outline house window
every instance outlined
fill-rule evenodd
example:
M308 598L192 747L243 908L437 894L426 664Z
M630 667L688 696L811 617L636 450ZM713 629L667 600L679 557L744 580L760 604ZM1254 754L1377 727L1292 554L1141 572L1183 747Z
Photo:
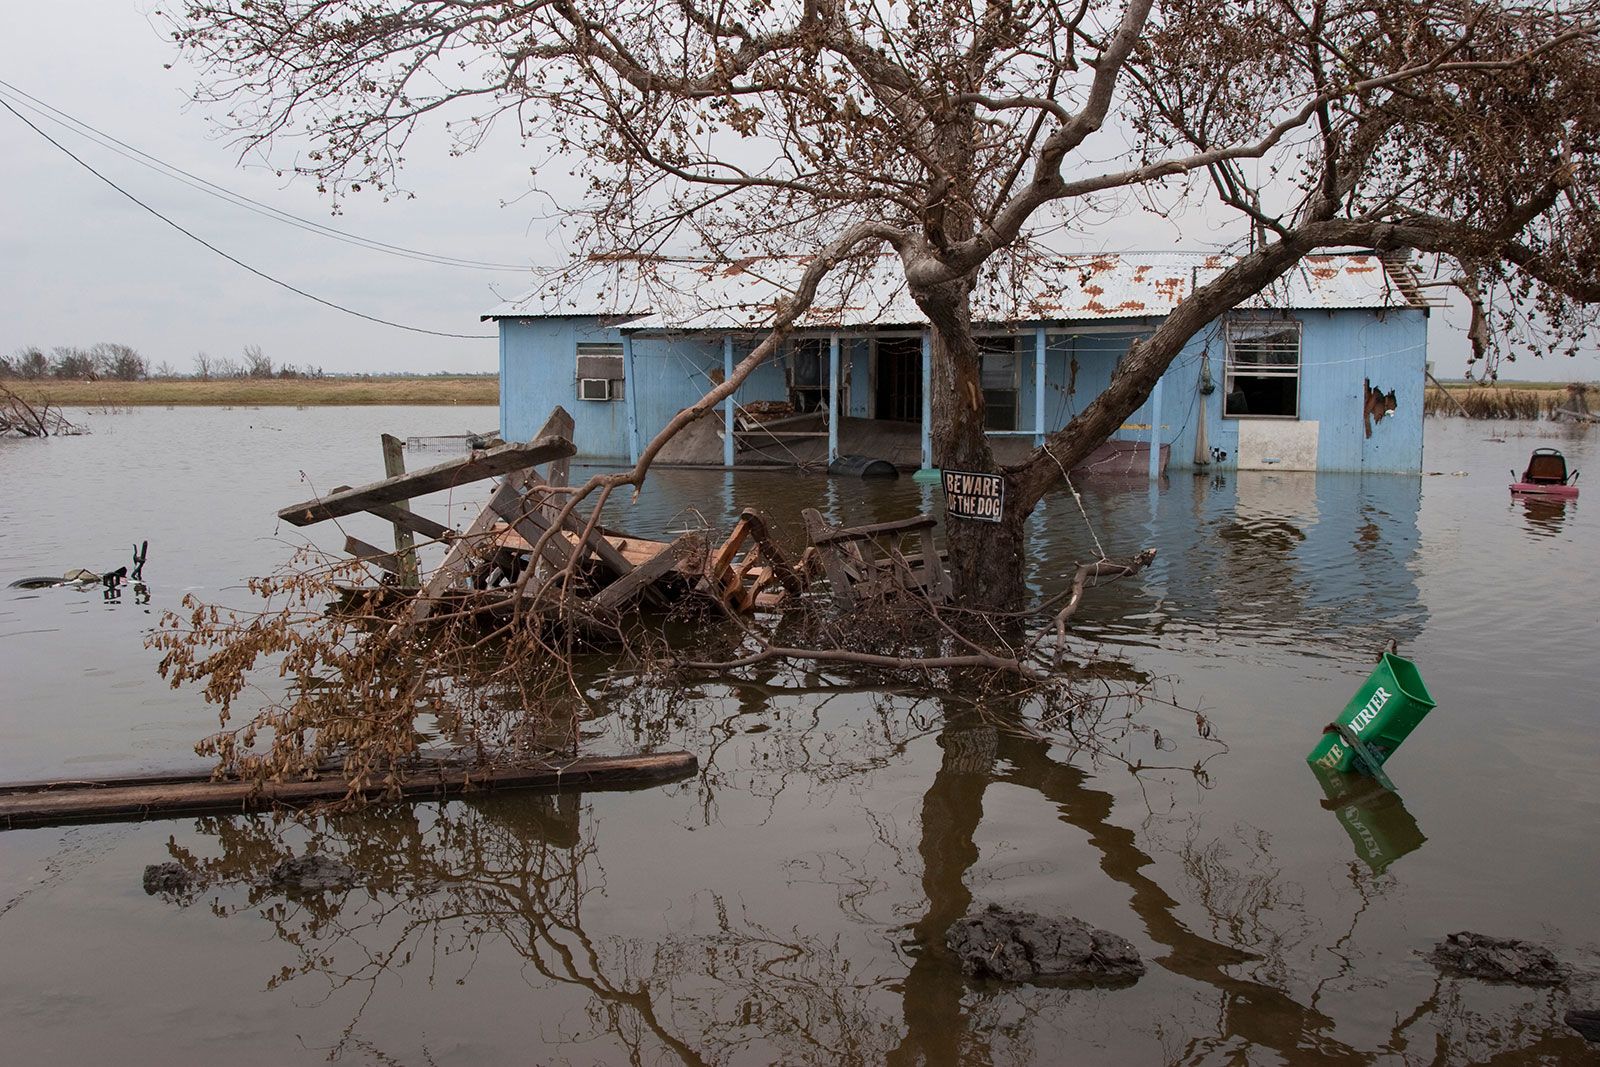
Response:
M1227 323L1223 416L1235 418L1298 418L1298 394L1301 364L1301 325L1298 321L1234 320Z
M805 338L794 342L790 352L789 369L789 385L790 399L796 413L807 413L826 410L828 402L829 376L829 340L821 338Z
M619 343L599 343L581 342L576 345L576 397L580 400L621 400L624 394L623 346Z
M997 431L1012 431L1017 429L1018 377L1017 337L1013 336L978 337L980 356L980 378L985 404L985 429Z

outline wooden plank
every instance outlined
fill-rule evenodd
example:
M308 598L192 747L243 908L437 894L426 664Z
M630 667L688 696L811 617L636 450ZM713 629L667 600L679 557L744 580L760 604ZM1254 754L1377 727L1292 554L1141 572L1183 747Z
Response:
M347 534L344 548L345 552L364 563L369 563L377 566L390 574L401 575L403 563L397 556Z
M624 576L633 569L634 563L621 554L606 538L601 525L597 524L588 542L588 549L585 554L597 557L612 574L613 578ZM553 520L565 508L564 497L547 493L548 498L539 505L541 515ZM576 541L581 539L588 522L575 511L567 516L564 527ZM525 477L528 491L532 494L548 484L535 472L531 471ZM540 522L541 529L548 528L549 522Z
M575 448L570 440L558 437L544 437L528 443L509 444L398 477L334 493L280 509L279 519L301 526L365 510L375 504L387 504L451 488L490 477L529 468L575 454Z
M559 437L570 441L574 439L575 427L574 417L558 404L551 412L544 425L535 438ZM558 487L565 487L569 485L570 455L559 457L551 462L544 479L547 484Z
M397 573L401 585L413 589L420 585L418 566L413 533L404 523L394 522L393 527L395 552L399 565ZM381 435L381 442L386 478L391 479L405 475L405 462L402 442L395 436L386 433ZM407 513L411 512L409 500L404 499L386 505Z
M585 544L589 552L600 559L616 579L625 576L634 569L634 565L605 537L599 532L598 527ZM569 516L565 527L575 537L581 537L587 522L575 513Z
M500 518L487 504L468 529L453 541L444 561L430 576L417 596L413 598L399 624L403 626L425 621L432 613L442 594L462 578L471 560L480 554ZM537 473L530 467L508 476L504 484L516 487L519 491L538 478Z
M0 790L0 829L97 821L125 821L213 812L244 812L340 800L349 793L349 780L339 776L292 782L215 782L201 775L190 779L104 786L62 783L35 790ZM469 791L527 789L546 791L613 789L654 785L679 780L697 772L697 758L688 752L662 752L627 756L589 756L472 770L448 765L413 770L398 788L402 799L421 800L453 796ZM386 788L381 782L360 790L362 796L375 799L385 796Z
M560 536L544 537L545 532L550 529L550 518L541 512L539 505L533 505L509 483L504 483L490 501L489 508L509 524L530 547L543 541L542 554L549 564L558 571L566 568L570 564L574 548L568 540Z
M839 549L821 540L837 530L825 522L815 508L807 508L802 512L807 528L808 536L812 541L831 590L835 607L843 611L853 610L855 602L850 577L846 574Z
M369 507L367 511L375 516L388 520L398 527L402 526L414 534L433 540L442 541L454 536L456 531L449 527L394 504L381 504Z
M922 532L920 540L922 548L920 561L923 586L928 596L937 602L943 603L953 599L953 587L935 543L932 529L927 529Z
M892 534L900 534L933 528L937 521L929 515L919 515L907 519L848 528L832 527L822 522L823 530L820 536L812 536L812 543L818 546L840 542L865 540Z
M399 624L417 623L427 619L443 594L465 575L469 563L489 547L485 542L499 518L487 505L465 532L455 539L439 567L434 570L407 608Z
M728 569L750 532L750 523L745 517L741 517L727 538L712 556L708 568L708 574L719 577Z
M784 439L805 439L824 438L828 437L827 431L770 431L758 429L736 431L736 437L741 439L750 437Z
M682 535L647 562L635 568L628 574L609 585L591 598L591 602L602 609L617 610L677 569L678 565L696 552L704 553L704 542L698 533L691 532Z
M587 553L596 556L612 574L613 578L623 577L633 570L635 566L610 542L597 522L595 528L586 542ZM568 515L564 527L575 539L582 539L588 521L575 511ZM545 504L546 512L553 518L565 505L557 501L553 505Z
M631 568L645 564L669 546L669 542L659 541L607 532L604 537L609 546L616 551ZM500 547L525 553L531 550L531 546L516 530L502 525L494 531L494 543ZM568 530L561 533L570 545L577 546L579 536Z

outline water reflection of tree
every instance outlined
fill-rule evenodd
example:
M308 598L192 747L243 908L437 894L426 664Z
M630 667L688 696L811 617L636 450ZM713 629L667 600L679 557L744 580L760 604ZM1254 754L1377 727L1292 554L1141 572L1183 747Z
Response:
M565 1032L558 1041L578 1045L605 1036L625 1050L630 1063L668 1059L689 1064L727 1061L754 1044L781 1048L785 1060L839 1063L874 1063L892 1038L890 1022L868 1006L876 983L855 974L837 939L778 933L708 892L716 928L709 933L647 941L596 937L583 925L583 902L603 879L576 795L554 798L524 797L327 820L305 833L264 819L212 818L198 821L201 839L214 845L211 856L171 843L172 856L206 885L216 915L258 914L297 958L268 979L269 988L319 975L327 984L326 997L356 987L360 998L331 1055L353 1048L380 1055L378 1043L360 1031L362 1013L385 981L408 968L427 967L430 984L454 960L462 977L493 942L509 948L549 982L586 992L588 1032ZM309 851L355 868L359 883L355 888L285 895L267 885L274 865Z
M1018 706L1004 707L990 703L980 724L956 710L941 737L945 757L924 801L921 844L927 912L916 928L923 950L913 963L906 982L905 1037L890 1060L896 1063L965 1063L989 1044L960 1025L952 1041L951 1021L965 1022L960 1007L964 991L958 968L940 949L946 929L966 912L972 898L964 880L979 856L974 840L988 783L999 782L1034 790L1055 806L1062 820L1085 832L1101 857L1101 870L1131 890L1131 905L1151 938L1169 951L1156 962L1177 974L1211 986L1219 992L1218 1038L1244 1038L1253 1046L1288 1053L1311 1050L1333 1062L1365 1062L1365 1058L1323 1036L1332 1029L1332 1020L1295 1002L1280 989L1261 981L1234 977L1229 970L1253 958L1241 949L1194 934L1175 916L1179 903L1143 871L1155 861L1139 847L1134 832L1112 822L1113 795L1090 786L1093 778L1079 767L1053 759L1049 743L1029 733ZM1175 1060L1188 1062L1210 1044L1193 1037ZM1048 999L1056 995L1046 990L1031 999Z
M1377 1047L1355 1048L1336 1035L1338 1021L1311 998L1296 999L1283 958L1291 942L1313 936L1296 895L1283 885L1266 839L1239 841L1244 859L1213 846L1191 848L1187 906L1200 906L1211 930L1195 932L1179 915L1185 905L1154 877L1155 860L1134 831L1114 821L1114 794L1028 729L1021 701L966 702L951 698L936 715L884 700L855 732L832 743L859 747L849 774L864 777L925 729L937 730L941 761L922 798L916 831L875 820L872 856L825 869L796 862L789 876L833 883L845 922L891 934L893 926L869 915L875 899L914 909L904 927L905 971L873 964L843 934L775 929L770 918L707 888L701 895L712 922L692 932L640 938L608 936L585 923L585 901L605 879L591 821L578 798L520 797L351 817L285 833L265 820L215 819L200 823L208 855L173 845L176 858L214 884L217 914L258 913L294 955L272 984L324 979L328 998L356 988L359 1001L335 1051L367 1046L360 1019L368 1000L401 970L425 968L430 981L450 966L463 977L491 945L509 949L547 982L579 991L588 1004L581 1027L564 1027L556 1040L575 1048L602 1041L633 1062L984 1063L1053 1058L1049 1030L1090 1025L1098 1003L1115 1019L1146 1027L1174 1064L1264 1055L1291 1062L1370 1063L1384 1058L1455 1063L1559 1056L1582 1047L1561 1036L1553 995L1501 995L1486 1012L1473 992L1445 982L1410 1013L1397 1004L1397 1023ZM1135 989L1097 995L1028 987L1001 992L970 987L942 947L946 930L973 907L986 791L994 783L1029 791L1051 804L1059 819L1085 835L1104 874L1125 890L1132 915L1159 950L1153 963L1192 985L1195 1011L1152 1010ZM757 713L731 704L721 730L763 756L749 778L730 776L714 788L829 788L832 752L781 735L814 731L816 719ZM280 859L309 849L329 855L361 872L357 889L287 898L257 887ZM909 878L920 879L920 893L904 894ZM771 729L746 734L753 717ZM1266 913L1290 915L1289 928Z
M1112 822L1113 794L1094 787L1090 773L1052 757L1050 745L1025 729L1018 707L988 704L981 719L954 709L941 736L944 758L924 801L920 843L926 911L914 927L921 947L904 984L905 1035L889 1059L892 1064L992 1062L1000 1013L985 1010L986 996L968 997L955 963L941 949L945 931L968 910L972 897L966 881L979 857L975 841L985 789L991 781L1031 789L1055 805L1061 820L1087 833L1103 872L1130 891L1130 905L1150 938L1166 950L1155 963L1216 993L1212 1032L1189 1031L1168 1048L1169 1063L1194 1063L1270 1051L1286 1062L1369 1064L1407 1049L1409 1030L1426 1021L1439 1035L1434 1063L1555 1062L1582 1049L1581 1040L1562 1031L1558 997L1545 992L1502 993L1497 1013L1468 1006L1458 983L1449 983L1451 996L1436 993L1399 1022L1379 1048L1357 1050L1335 1036L1336 1019L1290 994L1286 948L1314 932L1294 889L1283 885L1266 838L1253 834L1243 842L1254 855L1240 871L1212 852L1191 871L1205 887L1198 897L1221 940L1197 934L1178 918L1179 902L1145 872L1155 861L1138 843L1135 832ZM1007 991L1012 1014L1041 1019L1059 993L1046 990ZM1263 913L1281 908L1293 916L1290 929L1278 929ZM1244 965L1265 963L1246 978L1240 972Z

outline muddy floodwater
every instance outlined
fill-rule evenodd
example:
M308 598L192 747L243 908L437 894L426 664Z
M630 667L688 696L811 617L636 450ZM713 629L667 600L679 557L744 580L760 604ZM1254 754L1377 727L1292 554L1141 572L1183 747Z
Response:
M1569 1063L1594 1055L1560 1020L1569 1007L1600 1008L1600 483L1574 503L1513 502L1505 486L1534 446L1554 446L1600 476L1600 438L1558 425L1429 420L1424 477L1232 473L1083 489L1084 517L1069 495L1050 500L1032 524L1032 583L1053 593L1099 538L1111 555L1159 549L1150 571L1094 594L1080 613L1073 649L1110 683L1150 678L1158 693L1099 755L1036 736L1029 706L876 692L821 670L795 680L755 674L703 686L668 714L598 701L582 727L591 751L628 751L650 743L696 752L702 775L659 790L405 806L302 828L242 816L0 832L0 1032L5 1063L252 1064L975 1063ZM148 410L88 415L90 437L0 443L0 579L127 565L132 543L148 540L148 604L127 592L0 589L0 780L97 776L197 764L189 745L216 723L196 694L167 688L142 635L186 593L244 606L243 580L284 562L305 533L274 524L277 507L382 470L377 435L457 434L494 425L492 408ZM1136 984L1114 989L971 984L938 947L950 923L992 902L1083 920L1132 940L1150 968ZM791 539L806 505L848 522L894 519L935 504L930 487L758 473L660 472L624 524L641 534L729 524L743 505L763 506ZM1439 706L1387 766L1398 792L1331 799L1303 758L1391 640L1418 665ZM1567 986L1539 990L1442 976L1423 955L1460 929L1541 942L1574 970ZM274 862L311 846L355 869L356 887L300 897L259 887ZM143 868L177 857L204 867L207 883L186 900L145 894ZM430 513L468 522L473 501L436 498ZM381 545L377 522L349 530Z

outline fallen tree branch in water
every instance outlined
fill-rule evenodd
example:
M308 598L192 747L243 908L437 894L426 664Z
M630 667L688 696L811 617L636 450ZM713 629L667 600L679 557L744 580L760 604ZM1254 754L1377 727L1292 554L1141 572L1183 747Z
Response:
M1076 570L1072 585L1072 592L1068 601L1058 613L1055 620L1056 642L1053 661L1058 667L1063 654L1067 625L1079 608L1089 580L1093 578L1098 586L1101 578L1108 582L1135 574L1151 564L1156 557L1156 549L1144 549L1136 556L1112 559L1104 558L1089 564L1080 564Z
M29 403L16 393L7 387L0 385L0 435L11 434L24 437L68 436L85 433L84 428L70 422L57 410L53 410L48 401L40 401L37 406Z

